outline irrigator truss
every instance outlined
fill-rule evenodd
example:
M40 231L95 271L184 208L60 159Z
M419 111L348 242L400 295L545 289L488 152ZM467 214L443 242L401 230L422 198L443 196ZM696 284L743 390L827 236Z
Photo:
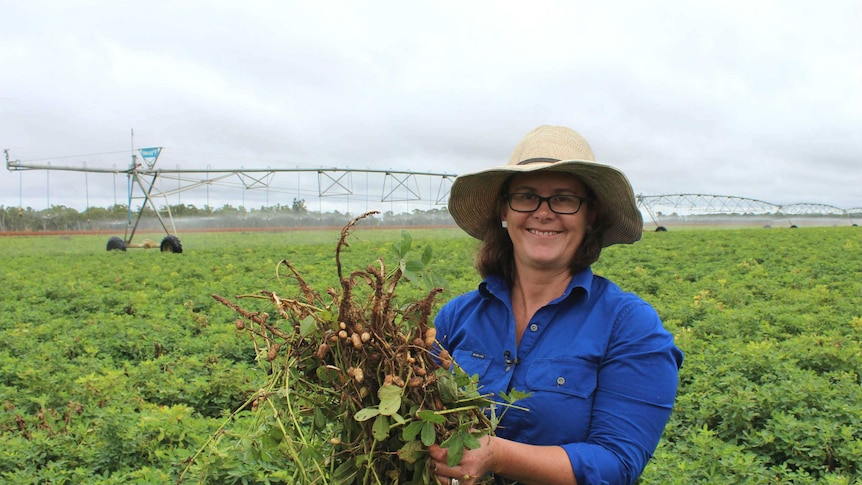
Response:
M106 249L124 251L128 248L160 248L161 252L182 253L183 249L168 201L169 197L197 188L215 185L230 179L236 179L244 189L269 189L276 173L317 173L317 196L321 198L354 194L351 177L355 173L384 177L381 202L424 200L417 181L417 177L425 177L437 182L437 193L433 200L436 205L445 205L455 174L389 170L324 168L304 168L200 169L177 169L155 168L163 147L152 147L133 150L130 166L126 169L66 166L62 165L31 163L10 159L9 150L5 150L6 166L9 171L37 170L78 172L123 175L127 176L128 216L124 237L110 237ZM148 240L135 244L133 239L147 207L151 209L165 233L160 245ZM170 180L171 189L163 190L156 183L161 180ZM133 213L133 202L141 202L138 211ZM161 210L157 205L156 200L164 200Z
M791 228L797 228L794 219L809 216L829 216L837 220L846 219L851 225L856 226L852 216L862 216L862 208L844 209L830 205L818 203L775 204L761 200L736 196L699 194L669 194L665 195L640 195L636 197L637 205L645 211L656 225L656 232L668 230L657 221L664 215L659 209L670 211L675 215L684 217L690 215L701 216L710 215L747 216L762 216L785 219Z
M30 163L10 159L9 150L5 150L6 165L8 171L47 170L110 174L123 174L127 177L128 215L124 237L110 237L106 250L125 250L129 248L160 248L161 252L179 253L183 250L167 198L186 191L218 184L227 180L238 180L243 189L270 189L276 173L317 173L317 198L354 194L350 176L355 173L385 177L380 202L387 202L425 199L420 192L416 177L428 177L437 184L437 194L432 199L435 205L446 205L455 174L444 173L362 169L316 168L189 169L176 169L155 168L163 147L134 149L128 169L83 167ZM844 209L826 204L812 203L776 204L761 200L737 196L698 194L667 194L663 195L636 195L636 204L651 218L657 232L668 231L659 221L669 212L678 217L714 215L741 216L758 216L785 219L791 228L798 227L792 219L810 216L829 216L837 220L846 219L852 226L857 226L852 217L862 217L862 208ZM166 234L159 245L147 239L140 243L132 243L147 206L151 209ZM163 190L156 183L161 180L170 180L172 189ZM400 190L407 192L406 198L400 200L395 194ZM137 212L133 213L133 204L136 200L141 202ZM164 200L164 208L157 207L156 200Z

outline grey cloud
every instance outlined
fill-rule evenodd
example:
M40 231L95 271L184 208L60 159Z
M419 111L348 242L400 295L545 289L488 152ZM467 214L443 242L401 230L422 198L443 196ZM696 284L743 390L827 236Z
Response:
M417 5L401 2L345 3L321 7L301 2L153 2L121 5L98 3L82 6L50 1L3 5L0 12L8 27L1 31L3 74L0 78L0 143L14 158L82 161L80 154L119 152L116 156L90 158L88 163L127 164L133 128L136 146L165 146L164 164L198 167L334 166L428 170L461 173L504 163L520 136L541 123L564 124L579 130L589 139L598 158L623 168L640 194L689 192L727 194L791 203L793 197L842 206L860 206L862 135L862 32L858 28L862 7L851 0L814 6L810 3L664 2L559 2ZM46 177L51 179L51 191L73 203L81 183L76 177L0 172L0 205L19 205L19 184L30 194L44 194ZM39 209L47 197L35 196L32 203Z

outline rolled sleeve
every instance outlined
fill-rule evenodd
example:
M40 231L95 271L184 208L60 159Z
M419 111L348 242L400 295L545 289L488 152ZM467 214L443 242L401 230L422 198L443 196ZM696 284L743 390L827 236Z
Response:
M607 354L598 372L599 381L592 412L589 436L585 442L562 445L568 454L579 485L618 484L632 484L642 472L657 446L672 411L678 380L678 370L682 363L682 355L673 342L673 336L662 327L659 319L652 308L643 302L619 313Z

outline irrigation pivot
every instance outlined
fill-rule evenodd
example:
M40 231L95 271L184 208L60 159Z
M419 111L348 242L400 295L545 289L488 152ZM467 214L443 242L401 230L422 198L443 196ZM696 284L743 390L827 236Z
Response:
M154 169L162 147L138 149L138 153L133 153L129 168L124 170L93 167L80 167L49 164L26 163L19 160L10 160L9 150L4 150L5 154L7 170L11 171L32 170L65 171L92 173L102 173L125 174L128 179L128 216L124 237L111 237L106 246L108 251L117 250L124 251L129 248L160 248L162 252L182 253L182 246L166 199L163 211L156 206L155 198L167 196L157 188L156 183L162 171ZM166 234L160 245L145 239L142 243L133 243L134 236L144 211L149 205ZM139 210L133 218L132 200L142 200ZM144 163L139 162L139 154Z
M355 173L383 177L383 192L379 202L400 202L424 199L416 179L420 177L428 179L437 184L436 193L433 187L428 189L431 201L437 205L445 205L455 174L427 172L388 170L328 168L260 168L220 169L208 167L204 169L156 168L162 147L140 148L132 152L131 161L127 169L87 167L86 163L83 167L49 163L33 163L10 159L9 150L5 151L7 171L35 170L60 171L127 175L128 183L128 215L124 237L112 236L107 243L107 251L134 248L158 248L163 252L182 253L183 249L171 211L169 198L190 190L219 185L229 185L230 181L238 182L243 189L269 189L275 174L285 172L314 174L317 178L317 194L319 198L353 195L351 175ZM166 235L158 245L147 239L140 243L132 242L147 207L155 214ZM137 212L132 211L139 204ZM169 183L157 183L161 180Z
M670 214L677 219L694 218L708 216L732 216L740 218L760 216L786 220L790 228L797 227L794 220L808 216L821 216L831 217L835 222L845 219L855 226L852 215L860 213L858 209L845 210L831 205L816 203L777 204L757 199L736 196L686 193L682 194L648 195L636 195L637 206L643 209L657 226L655 230L660 233L668 229L659 223L659 219Z

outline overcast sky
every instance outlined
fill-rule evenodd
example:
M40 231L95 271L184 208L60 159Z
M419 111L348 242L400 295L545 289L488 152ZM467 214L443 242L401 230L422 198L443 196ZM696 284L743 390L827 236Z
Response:
M623 169L639 195L698 193L747 197L782 204L809 202L848 208L862 207L862 3L857 0L782 1L482 1L416 2L174 1L166 2L1 0L0 13L0 148L8 148L12 161L108 167L128 165L132 148L164 146L159 166L193 168L340 167L463 173L504 164L521 136L540 124L559 124L575 128L589 140L598 160ZM1 171L0 205L44 208L49 204L113 203L112 180L78 173Z

